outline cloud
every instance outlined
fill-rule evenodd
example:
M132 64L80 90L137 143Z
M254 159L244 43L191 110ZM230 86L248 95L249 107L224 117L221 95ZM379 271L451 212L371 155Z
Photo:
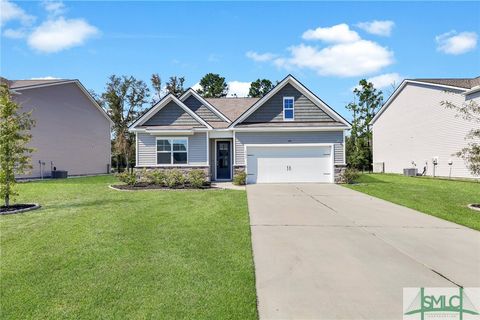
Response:
M28 45L32 48L40 52L49 53L57 52L62 50L81 45L87 40L99 33L98 29L82 19L65 19L64 17L60 17L53 20L47 20L35 29L28 37Z
M196 91L200 90L202 88L199 82L196 83L190 87Z
M397 73L386 73L388 74L384 74L376 76L366 79L367 81L372 83L376 89L381 89L388 88L393 86L397 86L402 82L403 78ZM352 88L352 90L359 87L360 86L356 86Z
M311 29L304 32L302 36L303 40L320 40L331 43L343 43L354 42L360 40L360 37L357 32L351 30L347 24L343 23L329 27L320 27L313 30Z
M0 25L2 26L10 21L19 21L23 25L29 25L34 22L35 18L34 16L27 14L24 10L14 3L7 0L0 0Z
M271 53L266 53L260 54L256 52L252 51L248 51L246 54L247 57L257 62L265 62L273 60L278 55Z
M476 48L478 36L475 32L464 32L458 33L454 30L437 36L435 38L437 45L437 50L446 54L457 55L465 53L472 50Z
M311 69L322 75L327 75L345 77L359 76L376 72L385 67L393 63L393 52L384 47L374 42L366 40L360 40L355 42L338 44L321 49L311 46L303 44L290 47L289 49L291 56L287 58L279 58L274 61L275 65L288 70L294 67Z
M61 1L47 0L42 2L42 5L44 8L50 15L55 16L60 15L64 13L66 8L65 7L64 3Z
M5 29L3 33L4 36L8 38L15 39L20 39L25 37L26 36L26 32L24 28L19 28L21 29Z
M229 88L227 96L247 97L248 95L251 82L231 81L227 83Z
M371 34L382 36L390 36L393 28L395 24L393 21L387 20L380 21L378 20L373 20L375 21L365 22L361 22L356 25L358 27Z
M30 80L51 80L62 79L60 78L51 76L48 76L44 77L38 77L30 78Z

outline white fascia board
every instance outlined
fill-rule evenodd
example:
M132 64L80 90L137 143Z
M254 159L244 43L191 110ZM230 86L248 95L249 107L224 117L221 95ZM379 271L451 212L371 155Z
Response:
M211 111L221 118L223 120L228 123L231 123L231 120L229 119L224 115L217 109L202 97L194 90L190 88L179 98L182 102L185 101L191 94Z
M291 75L289 75L284 79L273 89L269 93L263 97L258 101L249 109L234 122L231 126L232 127L246 119L249 116L262 105L267 101L288 83L289 83L306 96L318 106L331 117L335 120L344 124L350 128L351 126L349 122L342 117L330 107L327 105L310 91L302 84Z
M480 92L480 86L476 86L472 88L467 91L466 91L462 94L466 96L477 92Z
M445 85L431 83L412 80L403 80L400 86L398 86L394 92L392 94L387 100L379 111L374 117L371 121L372 125L377 121L380 116L389 106L393 101L400 93L406 85L411 84L416 84L442 88L446 89L455 90L466 91L468 90L464 88Z

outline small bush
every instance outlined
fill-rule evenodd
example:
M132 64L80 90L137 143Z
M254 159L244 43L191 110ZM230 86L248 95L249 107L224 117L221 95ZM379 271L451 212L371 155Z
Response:
M116 177L122 182L128 185L134 186L137 182L137 177L135 173L133 172L124 171L124 172L117 174Z
M185 177L182 172L176 169L171 170L167 171L165 178L165 182L166 186L170 188L174 188L183 187L185 183Z
M159 186L163 186L167 183L165 182L166 178L166 173L160 170L153 170L155 171L151 171L148 175L148 180L150 184L159 185Z
M235 175L233 179L233 184L236 185L245 185L246 183L246 178L247 176L245 172L241 172L236 174Z
M188 181L191 187L196 188L200 188L204 185L205 185L207 181L206 176L204 171L199 169L193 169L195 170L191 170L188 174Z
M346 168L343 172L340 177L342 183L350 184L353 183L358 179L360 175L358 170L354 168Z

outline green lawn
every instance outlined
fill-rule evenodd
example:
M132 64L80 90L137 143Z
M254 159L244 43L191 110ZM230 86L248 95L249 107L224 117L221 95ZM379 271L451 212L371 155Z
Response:
M480 213L467 208L467 205L474 202L480 203L480 182L445 180L435 179L423 177L407 177L399 175L385 174L363 174L358 181L360 184L347 185L349 188L408 207L447 220L478 230L480 230Z
M107 188L115 179L109 176L104 176L20 184L18 202L38 202L44 207L37 211L0 217L1 237L1 284L0 302L2 319L239 319L257 319L255 286L246 197L245 191L158 191L120 192Z

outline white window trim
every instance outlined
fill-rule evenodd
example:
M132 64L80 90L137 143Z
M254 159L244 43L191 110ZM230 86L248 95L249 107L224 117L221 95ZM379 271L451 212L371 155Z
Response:
M179 137L156 137L155 145L156 161L156 166L162 167L163 166L167 167L170 166L184 166L189 164L189 141L188 137L183 137L177 136ZM186 148L186 152L181 151L177 151L175 152L186 153L187 155L187 159L186 163L178 164L173 163L173 155L175 151L173 149L173 140L186 140L187 143ZM171 145L171 150L170 152L171 156L171 160L169 164L158 164L158 153L168 153L166 152L159 152L157 149L158 144L158 140L169 140Z
M294 97L289 96L285 96L284 98L283 96L283 120L286 121L294 121L295 117L295 101ZM293 117L291 118L285 118L285 100L292 100L292 109Z

